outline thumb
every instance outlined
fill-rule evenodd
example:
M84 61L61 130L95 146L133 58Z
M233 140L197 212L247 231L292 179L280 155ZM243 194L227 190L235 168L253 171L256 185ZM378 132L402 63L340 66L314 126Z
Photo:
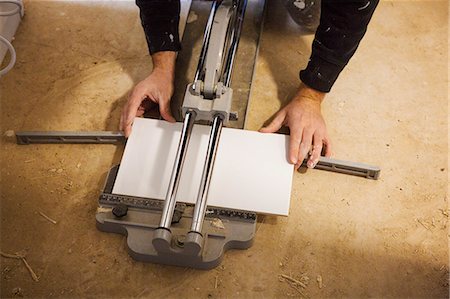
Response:
M259 132L264 133L273 133L278 131L282 126L285 119L285 113L282 111L280 111L270 123L269 125L260 129Z
M163 119L169 122L173 122L172 123L176 122L176 121L171 112L170 103L170 101L166 101L168 102L160 103L160 108L159 106L160 113Z

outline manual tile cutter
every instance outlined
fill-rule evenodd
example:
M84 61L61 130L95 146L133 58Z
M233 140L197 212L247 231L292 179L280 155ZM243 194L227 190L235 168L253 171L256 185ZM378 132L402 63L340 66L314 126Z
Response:
M119 165L115 166L109 171L103 191L99 198L99 207L96 214L97 226L99 230L127 235L127 245L131 256L136 260L195 268L208 269L216 267L220 262L225 251L229 249L244 249L250 247L254 238L257 218L256 212L242 211L207 206L207 201L209 186L222 127L235 118L235 114L230 111L233 91L230 86L234 61L242 29L247 0L224 0L213 2L205 30L201 53L193 82L187 86L182 107L184 118L181 136L165 200L131 197L112 193ZM196 205L176 203L175 199L186 153L195 120L211 123L211 128L208 147ZM43 143L113 143L122 142L126 139L121 133L113 132L18 132L16 135L18 144ZM316 168L377 179L380 171L377 167L321 157Z
M97 213L97 223L99 230L127 233L130 252L136 259L160 263L199 268L212 268L219 264L225 250L229 248L248 248L252 243L256 225L256 214L251 212L216 209L207 209L207 200L213 167L223 124L227 124L233 117L231 109L233 91L230 86L234 61L240 38L246 8L248 0L224 0L213 2L204 35L201 53L193 82L187 86L182 107L184 120L177 152L164 203L154 202L158 207L157 211L140 209L117 215L114 210L110 213ZM206 157L196 203L193 207L176 203L176 197L183 166L193 127L196 120L212 123ZM113 195L105 197L113 199Z

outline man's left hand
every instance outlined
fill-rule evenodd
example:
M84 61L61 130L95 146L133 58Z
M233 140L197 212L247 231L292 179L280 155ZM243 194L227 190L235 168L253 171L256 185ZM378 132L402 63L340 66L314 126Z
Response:
M307 168L314 168L318 162L322 152L323 147L325 147L325 156L331 156L331 145L324 120L321 113L321 103L325 97L325 93L320 92L310 88L302 84L299 90L291 102L279 111L269 125L259 130L263 133L273 133L277 131L284 125L288 126L290 130L290 135L289 158L291 163L295 165L296 170L300 167L304 159L308 157L308 153L311 153L307 163Z

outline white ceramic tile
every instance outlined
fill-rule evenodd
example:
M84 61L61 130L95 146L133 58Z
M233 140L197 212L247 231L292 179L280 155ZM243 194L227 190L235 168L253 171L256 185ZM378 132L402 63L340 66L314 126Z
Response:
M234 129L223 128L212 178L208 200L208 205L227 208L252 211L265 214L288 215L293 171L293 166L287 162L286 155L288 136L276 134L264 134L257 132ZM114 187L113 193L134 196L161 199L165 198L166 193L175 157L182 125L181 123L173 124L158 120L137 118L134 123L132 133L127 143ZM195 125L192 134L176 201L191 203L195 203L205 158L210 128L206 126Z

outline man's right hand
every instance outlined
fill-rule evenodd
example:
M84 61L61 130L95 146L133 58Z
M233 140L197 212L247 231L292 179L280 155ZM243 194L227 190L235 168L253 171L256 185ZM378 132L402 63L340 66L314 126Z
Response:
M120 128L124 133L127 138L131 133L131 128L135 117L142 117L146 111L145 101L150 101L159 105L160 114L164 120L171 122L175 122L175 118L172 116L170 108L170 100L173 94L174 86L174 76L175 68L176 52L168 51L164 51L153 54L152 56L153 62L153 71L148 77L136 85L130 95L126 104L123 109L120 122Z

